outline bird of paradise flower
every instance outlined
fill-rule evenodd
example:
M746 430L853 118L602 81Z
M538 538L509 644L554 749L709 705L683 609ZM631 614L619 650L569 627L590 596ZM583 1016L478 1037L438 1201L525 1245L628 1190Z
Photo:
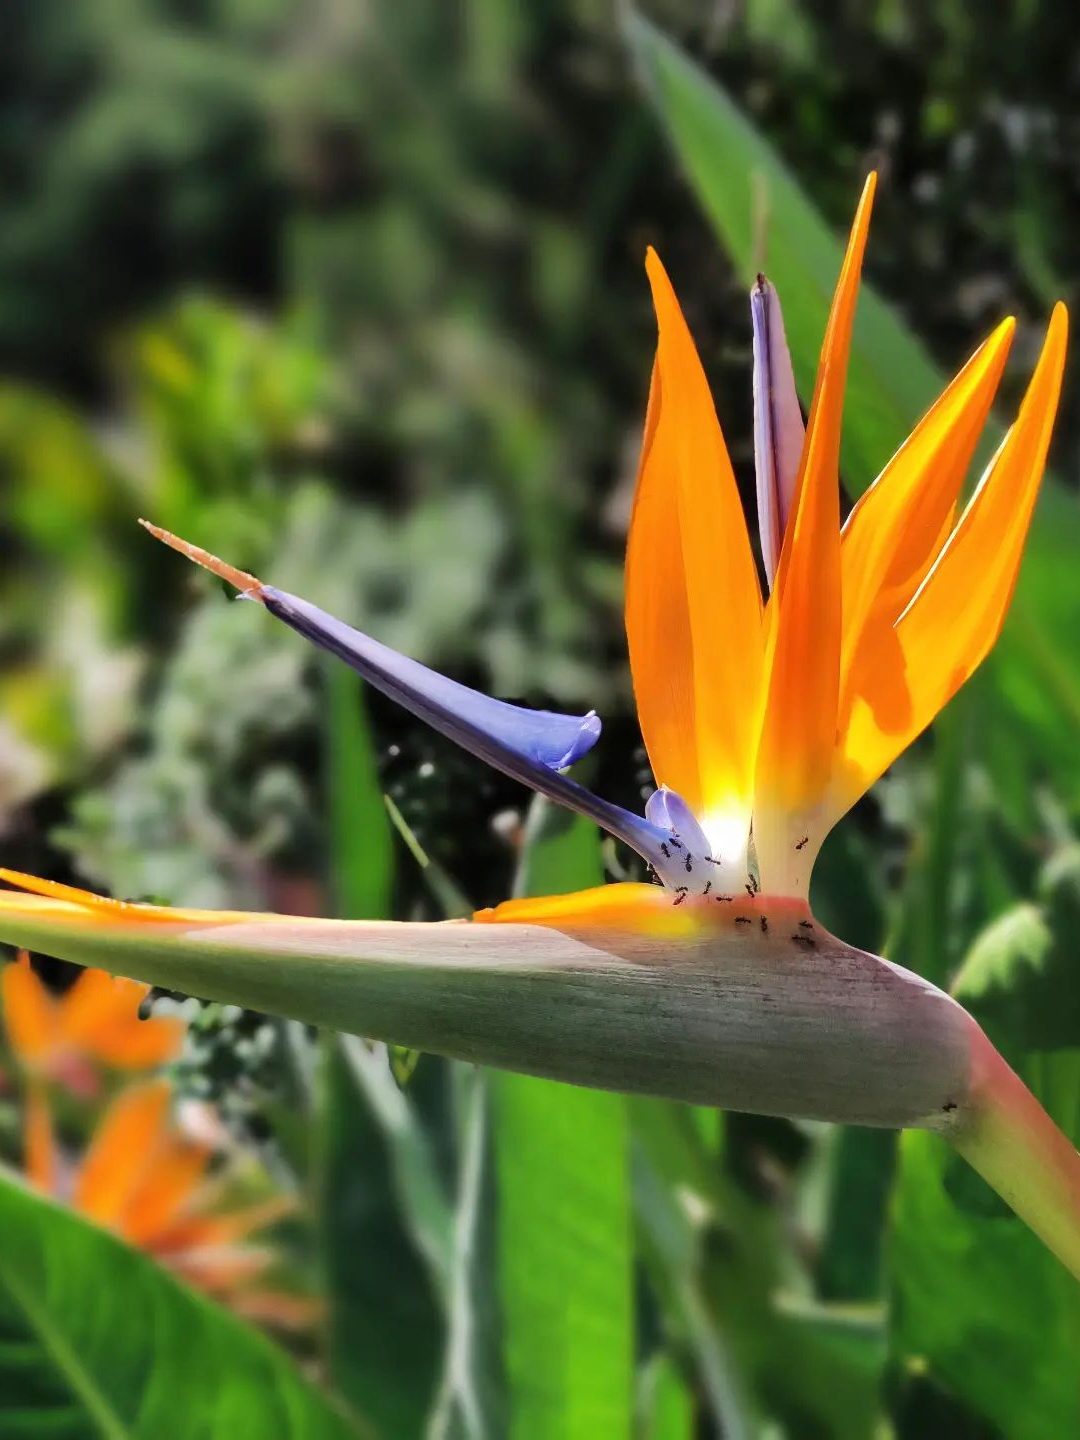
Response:
M222 1185L209 1174L217 1146L186 1134L171 1122L172 1090L165 1080L142 1081L123 1087L106 1105L81 1159L72 1159L56 1140L49 1086L58 1085L85 1100L97 1096L101 1087L100 1065L129 1074L154 1070L177 1056L183 1043L185 1023L177 1017L139 1015L150 987L94 969L85 970L63 995L50 993L24 953L0 973L4 1028L13 1054L28 1079L23 1115L24 1169L31 1184L155 1257L171 1270L248 1317L288 1329L310 1325L321 1311L316 1299L269 1286L265 1278L279 1258L273 1247L249 1243L253 1237L296 1209L294 1197L278 1194L252 1205L223 1207Z
M1080 1158L967 1013L936 987L825 932L807 902L813 862L829 829L923 730L990 651L1008 608L1049 445L1066 353L1067 313L1057 305L1018 415L965 506L960 493L1004 366L1014 326L1006 320L971 357L840 527L838 475L843 401L858 285L875 185L870 176L855 217L829 316L805 430L795 391L777 294L762 276L751 294L759 538L769 594L763 599L745 517L703 369L671 285L655 253L646 261L660 330L627 555L626 623L638 716L658 787L639 817L592 794L566 773L600 738L600 718L532 711L484 697L392 651L319 609L150 524L146 527L487 762L601 825L645 857L661 884L619 883L568 896L508 902L464 921L434 924L342 922L129 905L12 872L0 874L32 894L0 896L0 936L87 964L416 1047L587 1085L653 1093L729 1108L883 1126L925 1126L950 1139L1080 1277Z
M150 1255L185 1280L247 1317L288 1329L305 1328L317 1319L322 1309L317 1299L270 1286L265 1278L280 1259L274 1247L252 1244L250 1239L297 1209L294 1197L279 1194L262 1201L229 1208L222 1205L221 1187L208 1172L216 1147L183 1133L170 1122L171 1087L163 1080L133 1084L120 1091L105 1110L81 1158L72 1161L57 1143L46 1091L36 1086L28 1094L25 1161L27 1178L35 1186Z
M101 1065L125 1072L149 1071L176 1057L183 1043L185 1023L175 1016L140 1016L140 1007L149 993L149 987L96 970L85 970L64 994L55 995L44 985L25 952L0 972L0 997L6 1034L16 1060L32 1079L55 1082L85 1099L99 1093Z

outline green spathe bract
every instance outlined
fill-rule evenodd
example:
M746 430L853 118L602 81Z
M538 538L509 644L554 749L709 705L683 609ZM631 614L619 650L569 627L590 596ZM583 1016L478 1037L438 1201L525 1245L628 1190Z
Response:
M685 935L651 935L590 926L574 931L533 924L347 922L222 915L222 921L139 919L136 907L119 918L21 895L0 909L0 935L5 941L155 984L468 1060L588 1086L657 1095L731 1109L867 1125L935 1129L953 1142L1075 1273L1080 1272L1080 1159L964 1009L936 986L817 929L813 950L796 943L792 930L805 910L755 901L744 907L770 928L703 925Z

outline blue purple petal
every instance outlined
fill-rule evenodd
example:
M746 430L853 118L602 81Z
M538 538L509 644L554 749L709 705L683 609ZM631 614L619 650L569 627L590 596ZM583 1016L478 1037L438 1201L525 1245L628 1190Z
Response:
M680 794L666 786L662 786L649 797L645 807L645 818L687 847L693 853L707 857L710 852L709 841L690 808Z
M342 659L376 688L476 756L555 801L591 819L637 851L670 886L693 888L691 852L699 842L707 855L704 837L679 797L668 791L661 825L601 799L561 772L593 747L600 733L601 723L594 711L580 717L527 709L484 696L395 651L296 596L269 586L261 586L257 596L271 613L316 645ZM671 817L675 817L690 839L673 847Z
M784 534L793 504L805 433L777 292L771 284L760 274L752 290L754 427L758 517L761 546L766 575L771 589L782 549Z

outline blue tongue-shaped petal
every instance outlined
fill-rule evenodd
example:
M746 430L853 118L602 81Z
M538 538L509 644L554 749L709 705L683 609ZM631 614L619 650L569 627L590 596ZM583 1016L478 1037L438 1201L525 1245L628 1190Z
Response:
M142 520L153 535L237 588L242 596L260 601L271 613L307 639L340 658L377 689L492 766L592 820L635 849L678 894L676 903L699 886L700 866L694 879L694 858L708 857L707 843L680 798L668 791L661 824L641 817L597 797L562 772L589 751L600 735L601 723L594 711L581 717L531 710L484 696L395 651L298 597L268 585L187 541ZM695 841L672 845L673 817L688 837L693 832Z
M538 766L554 772L572 765L593 747L600 735L601 721L593 710L581 717L529 709L483 695L396 651L330 615L301 598L270 586L262 586L258 596L269 611L308 639L341 658L379 690L464 747L495 763L495 756L516 764L513 773L532 776Z
M669 885L685 889L685 854L678 855L670 849L671 824L644 819L595 795L560 772L587 752L599 736L601 724L594 711L580 717L530 710L486 697L404 656L296 596L268 585L249 592L274 615L306 638L339 657L381 691L485 762L571 809L589 817L640 853ZM704 854L709 853L706 840L690 817ZM687 812L679 797L671 796Z

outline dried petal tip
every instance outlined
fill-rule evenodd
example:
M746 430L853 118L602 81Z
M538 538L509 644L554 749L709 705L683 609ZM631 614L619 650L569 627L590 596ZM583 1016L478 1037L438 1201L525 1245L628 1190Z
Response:
M262 600L262 582L255 577L225 562L204 549L181 538L141 517L138 523L152 535L190 560L233 586L245 596Z

